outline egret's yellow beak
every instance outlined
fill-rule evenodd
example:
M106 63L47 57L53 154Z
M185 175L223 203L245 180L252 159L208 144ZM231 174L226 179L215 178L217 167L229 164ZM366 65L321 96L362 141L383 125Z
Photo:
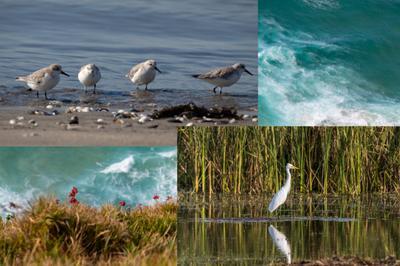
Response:
M292 169L300 169L298 167L294 166L292 166Z

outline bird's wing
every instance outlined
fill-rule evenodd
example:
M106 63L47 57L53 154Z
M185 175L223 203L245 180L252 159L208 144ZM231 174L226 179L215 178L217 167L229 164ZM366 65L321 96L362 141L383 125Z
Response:
M281 188L274 196L271 201L269 205L268 211L269 210L271 212L275 210L277 208L282 204L285 202L287 195L286 196L284 188Z
M136 72L140 70L141 66L141 64L138 64L133 67L131 69L127 75L128 78L132 78L135 74Z
M36 83L41 83L46 76L47 75L48 75L45 69L40 69L27 76L26 79L27 82Z
M209 79L222 78L226 78L234 71L233 67L225 67L221 68L215 69L203 74L199 75L198 78L203 79Z

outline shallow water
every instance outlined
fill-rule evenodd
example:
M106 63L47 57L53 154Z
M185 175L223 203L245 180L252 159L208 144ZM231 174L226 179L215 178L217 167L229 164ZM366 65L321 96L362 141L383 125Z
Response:
M400 255L400 202L397 195L374 196L368 195L358 198L333 196L325 197L317 195L310 196L304 195L291 195L286 204L271 215L267 210L267 204L271 196L232 197L228 196L205 197L187 196L182 198L178 215L178 256L180 264L213 265L264 265L268 263L287 262L299 262L303 260L328 258L335 256L353 255L362 257L383 258L389 255Z
M21 147L15 148L1 147L0 152L0 216L8 214L8 203L12 202L22 206L28 206L28 202L40 196L54 196L63 201L67 201L69 192L74 185L80 190L76 198L81 202L93 206L100 206L107 203L116 204L123 199L127 205L132 206L139 204L148 205L154 203L153 195L159 195L162 202L169 196L176 197L176 147L96 147L92 148L64 147Z
M209 84L194 79L189 75L213 68L242 62L256 75L257 69L257 2L252 1L244 3L238 0L230 1L197 1L191 0L183 2L147 1L100 1L94 0L57 2L45 0L33 1L17 0L5 0L0 3L0 92L0 97L7 98L13 105L18 104L23 105L35 100L35 95L25 101L10 100L8 94L21 89L22 84L14 80L17 75L27 74L51 63L58 62L71 77L62 76L59 85L48 95L53 98L75 101L80 99L79 91L63 90L67 88L81 88L77 76L80 66L89 62L95 63L101 68L102 79L98 85L99 94L117 97L108 97L107 102L117 103L123 100L135 103L138 98L129 96L129 91L135 91L135 87L124 77L132 65L149 58L155 58L163 74L157 75L156 79L149 87L154 102L163 105L193 102L199 105L217 105L224 106L234 104L240 109L257 106L257 78L244 75L237 84L224 90L226 94L221 97L213 95Z
M271 0L269 1L259 1L259 86L260 124L268 125L399 125L400 81L399 69L400 61L400 35L398 29L400 22L400 1L384 1L374 0L356 1L334 0L291 0L285 1Z

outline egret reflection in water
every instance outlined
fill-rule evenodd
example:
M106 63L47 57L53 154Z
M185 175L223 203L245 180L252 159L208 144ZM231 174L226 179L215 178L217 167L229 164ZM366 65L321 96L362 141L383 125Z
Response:
M291 249L288 241L286 237L283 233L279 231L272 225L270 225L268 229L268 231L272 239L274 244L277 246L278 250L280 250L282 254L286 256L287 262L289 264L291 264Z

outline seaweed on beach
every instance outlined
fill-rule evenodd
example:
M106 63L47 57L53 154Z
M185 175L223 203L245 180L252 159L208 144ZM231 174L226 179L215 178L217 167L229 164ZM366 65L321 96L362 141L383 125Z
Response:
M233 118L238 119L240 118L237 113L237 110L233 108L222 107L220 108L209 108L203 107L205 106L200 107L193 103L187 103L189 104L178 105L170 107L166 107L160 110L155 110L151 116L154 119L158 119L167 118L186 115L185 116L190 119L196 117L200 118L204 117L221 119L222 118Z

